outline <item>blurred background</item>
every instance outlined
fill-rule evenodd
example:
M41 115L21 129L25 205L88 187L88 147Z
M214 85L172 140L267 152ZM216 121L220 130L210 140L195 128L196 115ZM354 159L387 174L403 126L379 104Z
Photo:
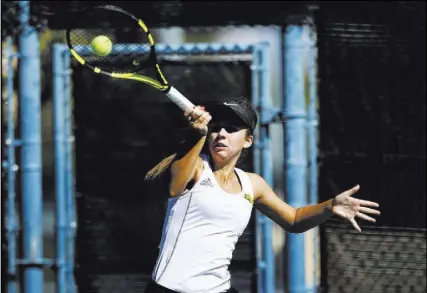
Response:
M276 115L258 127L268 130L271 184L278 195L286 201L307 204L326 200L356 184L361 184L359 197L380 203L381 215L375 224L359 221L363 233L358 233L346 222L335 218L295 239L273 223L270 230L259 224L259 216L254 212L250 224L238 242L231 267L233 285L243 292L426 292L426 130L425 1L419 1L229 1L225 2L213 1L103 1L125 8L143 19L151 29L157 43L175 47L173 54L159 54L162 70L173 85L197 105L237 95L262 97L266 104L262 110ZM58 225L56 209L58 192L57 163L55 120L55 103L54 44L65 44L65 28L70 27L90 28L89 21L78 17L78 10L96 5L97 1L29 1L29 24L23 23L21 1L2 1L2 292L14 293L12 283L17 284L16 292L24 292L25 271L42 270L44 282L42 292L142 292L156 260L165 211L166 189L162 178L156 181L144 181L144 174L178 145L174 134L184 125L180 110L160 93L142 84L113 80L93 74L75 64L74 59L67 63L70 83L59 89L59 95L70 95L72 131L64 139L70 139L72 164L67 173L73 185L70 195L74 202L76 227L72 239L74 251L67 287L58 283L58 267L55 263L58 252ZM24 192L31 194L31 186L24 188L21 146L17 142L14 154L10 147L11 132L18 142L26 119L21 96L23 79L21 60L9 54L26 54L20 45L25 42L24 29L29 26L36 29L38 52L40 74L34 91L40 107L31 108L40 124L40 138L42 218L34 224L42 232L42 243L33 244L42 248L42 261L25 260L25 209ZM289 146L292 105L288 104L296 87L292 81L299 85L303 119L303 178L294 179ZM254 93L254 46L265 46L262 63L268 82L257 82L263 89L262 93ZM273 277L260 267L260 258L265 262L266 254L257 252L260 246L272 252L274 259L266 264L274 268ZM185 44L211 44L213 49L193 53ZM241 167L250 172L257 169L253 153ZM216 50L213 44L235 44L237 49ZM301 28L301 35L296 44L290 43L293 32ZM16 235L16 256L11 255L11 235ZM306 186L295 195L293 185L302 183ZM11 210L12 191L15 195L16 215ZM291 251L288 243L301 244L296 252ZM258 241L270 232L271 242ZM17 168L9 165L11 156L15 158ZM302 68L294 72L291 63ZM69 229L73 219L63 224ZM10 182L11 172L17 177Z

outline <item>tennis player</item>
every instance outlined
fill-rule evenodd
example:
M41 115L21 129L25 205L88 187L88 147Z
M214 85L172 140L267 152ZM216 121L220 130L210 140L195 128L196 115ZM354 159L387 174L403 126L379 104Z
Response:
M170 196L161 239L159 255L152 274L152 280L146 287L145 293L166 292L204 293L237 292L230 284L230 274L228 269L236 243L249 222L253 206L281 226L284 230L294 233L302 233L326 221L335 214L350 221L358 232L362 231L355 220L356 217L372 222L376 220L366 214L379 215L378 203L357 199L351 196L359 190L358 185L324 202L314 205L295 208L280 199L261 176L238 169L236 165L243 152L252 146L253 140L253 132L257 123L257 114L245 97L234 99L205 108L197 105L191 113L184 113L194 133L186 148L161 162L147 174L148 178L156 177L170 166L169 188Z

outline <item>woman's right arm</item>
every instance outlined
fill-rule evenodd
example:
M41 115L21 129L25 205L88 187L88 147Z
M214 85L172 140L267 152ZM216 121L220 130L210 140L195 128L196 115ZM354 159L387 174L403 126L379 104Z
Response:
M170 196L176 196L182 194L187 188L188 183L192 181L203 168L203 163L200 154L206 141L208 132L207 126L212 118L209 113L205 111L203 107L198 106L190 113L186 112L183 114L189 118L190 124L194 130L194 135L190 140L186 147L179 152L171 166L171 175L169 189Z

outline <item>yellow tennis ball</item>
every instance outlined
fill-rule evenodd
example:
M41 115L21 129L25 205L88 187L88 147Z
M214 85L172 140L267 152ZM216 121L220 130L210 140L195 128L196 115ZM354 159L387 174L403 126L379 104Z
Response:
M97 55L103 57L109 55L112 49L112 42L108 37L103 35L99 35L92 40L91 45L93 52Z

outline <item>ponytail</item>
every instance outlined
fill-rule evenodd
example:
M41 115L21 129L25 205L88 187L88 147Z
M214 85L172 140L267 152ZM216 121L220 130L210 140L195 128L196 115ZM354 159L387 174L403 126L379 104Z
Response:
M145 180L153 180L157 178L159 176L164 173L164 172L171 164L177 155L177 153L176 153L169 156L164 159L151 169L148 171L145 177Z

